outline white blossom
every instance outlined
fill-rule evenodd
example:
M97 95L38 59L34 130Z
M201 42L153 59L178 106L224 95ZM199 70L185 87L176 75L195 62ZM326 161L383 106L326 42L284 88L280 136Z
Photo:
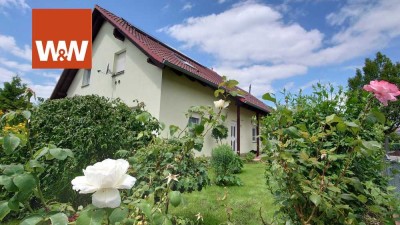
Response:
M223 109L228 107L229 106L229 102L222 99L221 99L217 101L214 101L214 104L215 108L219 109Z
M129 164L126 160L120 159L116 160L110 159L103 160L105 161L95 163L93 166L89 166L83 170L84 176L78 176L71 181L74 190L79 191L80 194L93 193L92 198L92 204L99 208L117 208L121 203L121 197L118 189L128 189L132 188L136 181L136 178L126 174L129 166Z

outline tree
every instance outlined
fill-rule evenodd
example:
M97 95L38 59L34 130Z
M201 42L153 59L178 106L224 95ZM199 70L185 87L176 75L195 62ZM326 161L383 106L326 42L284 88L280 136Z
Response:
M400 62L393 63L390 58L379 52L378 52L375 59L371 60L370 58L365 59L365 64L362 70L358 69L357 68L355 77L348 79L348 85L351 91L356 91L362 89L365 84L369 84L373 80L385 80L398 86L399 86L400 82ZM389 127L385 130L385 134L389 134L393 132L400 127L400 101L393 102L389 102L388 108L384 106L382 110L386 117L386 125ZM374 104L380 104L377 100Z
M17 75L12 78L11 82L5 82L3 88L0 88L0 110L4 111L13 110L24 108L28 108L27 107L30 103L25 101L23 93L24 94L27 88L27 85L23 83L22 82L21 78Z

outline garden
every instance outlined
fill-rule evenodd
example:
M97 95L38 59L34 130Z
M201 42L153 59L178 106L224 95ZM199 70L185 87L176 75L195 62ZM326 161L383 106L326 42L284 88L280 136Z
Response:
M234 97L240 93L233 91L239 82L225 79L215 92L216 101L207 106L192 106L187 113L188 118L193 114L200 115L200 124L189 124L183 128L173 125L166 127L148 112L142 103L138 102L136 107L130 108L119 100L113 100L93 95L43 101L35 105L30 103L35 96L33 91L25 87L18 96L19 107L2 108L0 115L0 217L1 224L58 224L94 225L107 224L163 225L176 224L292 224L298 225L325 224L394 224L400 208L395 189L388 184L390 178L383 173L387 167L385 145L393 131L389 132L393 119L393 105L398 103L397 98L400 94L398 86L383 79L370 80L354 90L328 85L317 84L311 94L296 93L283 93L284 101L277 101L273 94L266 93L262 98L274 105L274 111L262 119L260 137L264 147L262 161L254 162L251 154L244 158L235 154L228 145L220 144L212 150L211 158L195 157L193 151L201 151L205 136L210 132L217 143L227 137L226 120L226 108ZM170 137L164 138L159 134L166 128Z

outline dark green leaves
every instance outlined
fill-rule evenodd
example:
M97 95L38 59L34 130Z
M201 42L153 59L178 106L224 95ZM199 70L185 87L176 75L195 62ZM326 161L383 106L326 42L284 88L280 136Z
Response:
M114 224L118 222L122 222L124 219L128 217L129 210L127 208L121 209L123 208L117 208L113 210L109 217L109 220L111 224Z
M67 149L55 148L53 148L49 150L50 155L59 160L64 160L68 157L73 157L73 154L71 150Z

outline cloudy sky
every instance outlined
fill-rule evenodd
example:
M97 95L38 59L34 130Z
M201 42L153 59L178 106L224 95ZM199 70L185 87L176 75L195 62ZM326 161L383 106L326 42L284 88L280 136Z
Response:
M49 97L60 74L61 70L31 70L31 8L93 8L96 3L126 20L167 44L177 49L206 66L212 68L221 74L240 81L241 86L245 89L251 84L253 94L259 96L266 92L279 93L283 88L296 93L300 89L307 91L317 82L346 85L348 78L354 76L356 68L362 68L365 58L373 58L376 52L380 51L395 61L400 61L400 5L398 0L272 0L268 1L214 0L137 0L133 1L119 0L84 0L0 0L0 83L10 80L14 74L19 74L28 85L43 97Z

